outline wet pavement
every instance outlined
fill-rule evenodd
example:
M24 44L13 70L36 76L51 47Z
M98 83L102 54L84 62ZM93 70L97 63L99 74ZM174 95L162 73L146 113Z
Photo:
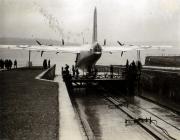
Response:
M173 137L177 139L180 139L180 116L165 108L161 107L160 106L145 100L138 97L135 97L135 101L134 104L138 106L130 106L131 110L135 110L134 111L138 110L138 112L141 112L141 116L144 117L144 116L149 117L156 120L158 125L167 130L169 134Z
M56 81L59 83L59 117L59 139L62 140L82 140L86 138L82 128L81 127L80 122L78 121L79 119L76 113L75 112L73 107L68 93L67 90L66 86L61 76L57 76L55 80Z
M120 139L125 140L133 139L131 140L149 140L156 139L151 134L137 123L124 123L128 120L132 120L129 116L120 109L117 108L114 104L107 100L104 96L104 91L97 88L78 89L72 94L73 104L71 103L70 98L65 85L60 76L58 80L60 88L59 91L59 97L60 127L60 139L82 139L111 140L109 139L118 140ZM169 110L149 101L143 99L135 96L128 99L130 105L125 109L129 112L133 114L138 118L150 118L154 121L151 123L144 123L147 129L155 134L164 140L176 140L180 139L180 116ZM124 101L124 97L111 97L120 102ZM111 95L105 94L109 97Z
M76 102L80 111L81 117L88 122L87 126L93 132L95 139L100 140L111 140L109 139L117 140L121 139L122 140L130 140L128 139L137 140L153 140L154 138L142 128L138 125L136 124L127 126L125 123L125 119L130 119L128 116L118 109L112 104L108 101L98 94L102 94L100 93L95 93L92 91L93 93L87 94L80 96L79 95L75 97Z
M135 102L134 103L140 107L142 107L142 108L147 110L148 111L161 118L167 122L173 125L179 129L180 131L180 115L177 114L165 108L161 107L158 105L148 101L136 96L134 99L135 99Z
M156 120L157 121L157 125L161 127L166 130L169 134L171 136L176 139L180 139L180 116L169 110L165 108L161 107L158 105L143 99L139 97L135 96L131 102L128 108L131 112L135 113L139 118L150 118L150 116L152 120ZM115 99L123 100L119 97ZM160 130L158 131L163 133L162 130ZM156 125L155 128L157 128Z
M149 100L158 104L165 107L166 108L170 108L168 109L172 110L177 113L180 114L180 104L170 98L165 97L161 95L158 94L160 93L152 94L152 92L148 92L144 90L142 94L140 96L145 99Z

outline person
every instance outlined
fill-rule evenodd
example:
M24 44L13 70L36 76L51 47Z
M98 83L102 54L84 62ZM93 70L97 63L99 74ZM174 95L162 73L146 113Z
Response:
M135 62L134 61L130 64L128 72L128 82L129 94L130 96L134 96L135 94L136 83L137 77L137 68Z
M2 65L2 59L0 59L0 69Z
M130 69L129 68L129 62L127 58L126 65L126 70Z
M76 71L76 78L80 77L79 76L79 71L77 67L75 71Z
M72 66L73 78L75 75L75 68L73 64Z
M66 64L65 69L67 75L69 75L69 65Z
M141 61L138 61L137 64L137 70L141 73L142 66Z
M17 60L15 58L14 63L14 68L17 68Z
M138 90L138 94L140 92L141 82L140 81L141 77L141 73L142 67L141 61L138 61L137 64L137 82Z
M47 69L47 61L48 60L44 59L43 64L43 68L46 69Z
M5 63L3 59L2 62L2 69L4 69Z
M65 67L61 67L61 72L64 77L64 75L65 73L64 68Z
M110 75L112 79L113 77L113 67L114 66L110 65Z
M137 69L136 66L134 59L132 63L131 62L132 68L132 69L135 73Z
M67 72L69 68L69 65L66 64L65 69Z
M48 61L48 68L50 68L50 58Z
M124 75L125 73L125 79L128 79L129 69L130 65L129 67L129 62L127 58L126 64L125 71Z
M0 68L3 69L4 67L4 60L2 59L0 59Z
M9 69L13 68L12 67L12 63L13 64L11 60L9 58Z
M5 64L5 68L8 69L8 60L6 59L4 63Z

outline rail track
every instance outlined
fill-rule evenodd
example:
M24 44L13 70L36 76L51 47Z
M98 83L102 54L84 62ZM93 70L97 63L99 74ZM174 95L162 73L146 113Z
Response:
M111 94L106 91L106 92L103 96L104 98L110 102L117 108L126 114L130 119L131 120L125 120L125 123L131 122L138 124L140 126L154 137L155 139L160 140L175 140L177 139L170 135L168 131L159 125L158 124L157 120L151 118L156 118L162 121L171 127L175 129L180 132L180 129L174 125L168 122L162 118L153 113L142 107L137 105L131 104L131 106L137 107L146 112L150 114L153 117L146 118L148 117L141 118L143 117L140 117L129 109L128 106L129 106L127 100L125 98L121 97L121 101L120 101L115 97ZM104 87L103 90L105 91Z
M125 125L138 125L151 135L153 137L158 140L176 140L180 137L175 136L170 133L166 127L159 125L159 120L160 120L165 123L170 127L172 127L174 131L180 132L180 129L176 126L170 123L164 119L150 111L145 108L142 107L134 104L128 104L125 98L123 97L116 97L104 89L102 88L99 89L102 90L104 94L101 94L102 98L103 98L118 109L127 116L124 121ZM85 138L86 136L88 140L96 139L96 138L87 121L87 120L84 119L84 116L78 107L78 106L75 102L77 101L74 101L77 110L76 110L80 119L80 122L85 133ZM132 108L130 108L129 105L140 109L145 112L151 115L147 116L149 117L144 116L140 116L133 111L132 112Z

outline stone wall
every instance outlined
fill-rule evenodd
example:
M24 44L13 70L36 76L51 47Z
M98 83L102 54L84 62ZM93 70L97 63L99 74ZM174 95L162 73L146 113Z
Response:
M148 93L149 93L149 96L156 98L158 98L158 100L168 100L175 103L179 103L180 99L180 77L179 72L171 72L165 71L167 72L158 71L144 70L142 71L141 80L141 91L140 95L142 95Z
M145 65L154 66L162 66L175 67L179 67L180 65L180 56L147 56L145 60Z
M54 80L55 74L56 65L53 65L53 66L46 70L42 77L40 78L50 80Z

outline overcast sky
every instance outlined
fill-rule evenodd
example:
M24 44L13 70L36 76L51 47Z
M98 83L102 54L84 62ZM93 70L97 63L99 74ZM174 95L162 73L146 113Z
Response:
M76 41L80 38L82 38L82 32L85 37L85 40L89 42L91 40L92 36L93 11L95 6L97 7L98 25L98 39L101 43L104 38L112 42L118 40L129 42L180 42L180 0L0 0L0 37L40 38L51 39L57 40L63 38L70 41Z

